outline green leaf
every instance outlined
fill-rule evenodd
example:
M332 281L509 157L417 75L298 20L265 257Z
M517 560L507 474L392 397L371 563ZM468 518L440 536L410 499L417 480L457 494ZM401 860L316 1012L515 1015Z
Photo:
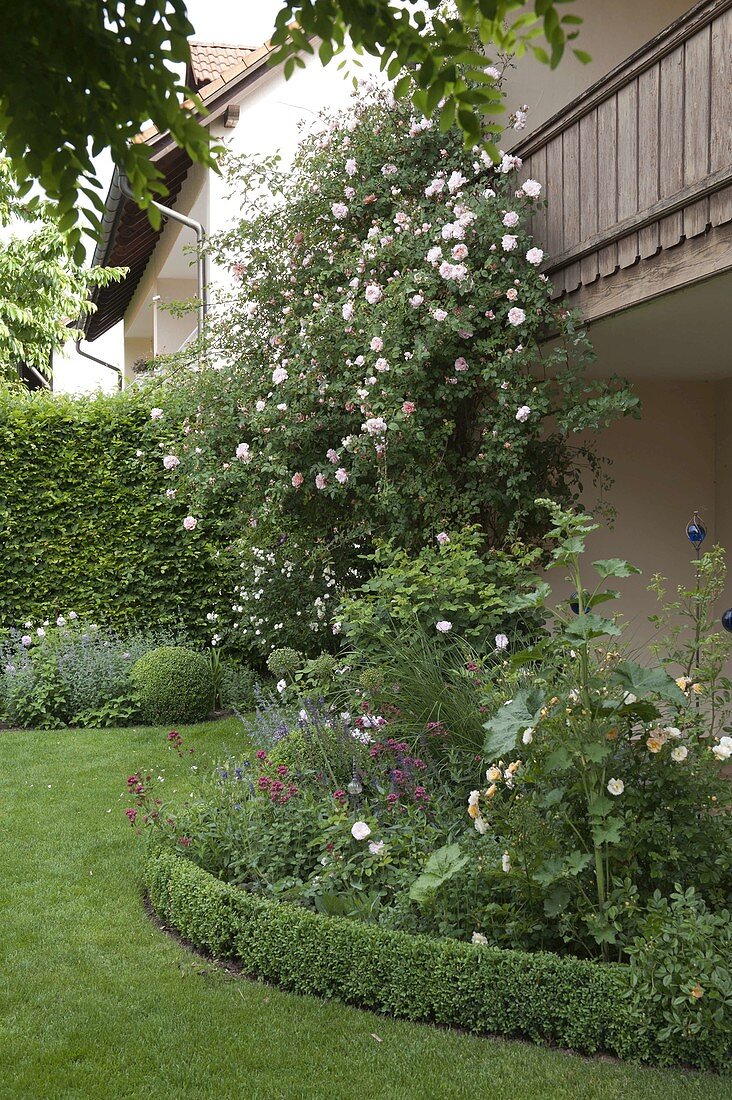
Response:
M631 661L625 661L615 667L611 679L627 692L636 696L639 700L648 695L655 695L670 703L681 704L687 704L686 697L669 673L665 669L658 667L647 667Z
M547 917L555 917L565 909L570 899L571 895L569 889L564 885L560 884L553 889L544 899L544 912Z
M498 758L516 748L518 735L531 726L535 725L539 712L544 704L545 696L541 689L532 687L519 690L513 700L501 707L493 718L484 724L484 728L487 732L483 750L484 754L487 758Z
M595 561L593 565L599 576L603 579L610 577L627 577L633 574L638 574L641 572L637 567L633 566L623 559L615 558Z
M623 819L612 818L608 818L600 825L595 825L592 829L592 835L595 845L599 847L604 844L615 844L619 842L624 825Z
M468 863L469 855L462 853L459 844L453 844L444 847L432 853L426 863L423 871L412 884L409 891L409 896L411 900L421 903L430 899L441 885L452 878L456 874Z
M565 637L585 642L598 637L608 636L619 636L621 632L620 628L610 619L591 613L586 613L577 616L565 626Z

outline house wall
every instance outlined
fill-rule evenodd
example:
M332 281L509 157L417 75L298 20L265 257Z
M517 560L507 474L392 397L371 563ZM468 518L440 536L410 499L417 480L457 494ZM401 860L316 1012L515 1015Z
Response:
M654 629L647 619L658 611L657 599L646 589L654 572L668 577L667 591L672 594L677 585L692 584L694 551L685 534L685 527L697 509L707 529L706 549L718 543L732 550L732 380L698 382L689 380L672 382L647 379L634 383L634 390L642 402L642 417L638 420L627 418L613 425L598 438L598 452L609 459L613 483L603 502L616 510L614 521L597 520L602 526L588 538L586 577L592 581L591 561L619 556L641 569L641 575L615 581L622 597L611 608L620 612L628 625L627 640L639 651L654 638ZM554 570L547 575L560 599L569 595L569 588ZM716 608L717 619L732 603L732 584L728 584ZM594 513L599 494L588 484L582 498L586 508Z
M688 0L613 0L611 6L601 0L576 0L565 13L578 14L583 20L578 39L569 45L565 55L557 69L553 71L530 55L523 57L508 71L505 83L508 113L524 103L530 107L526 129L518 133L507 133L502 140L505 147L510 148L597 81L694 5ZM592 59L587 65L578 61L571 52L573 46L590 54Z

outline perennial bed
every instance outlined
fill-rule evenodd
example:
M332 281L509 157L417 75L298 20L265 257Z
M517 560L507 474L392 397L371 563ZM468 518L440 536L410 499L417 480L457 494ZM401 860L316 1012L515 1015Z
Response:
M530 953L486 947L390 930L343 918L323 916L293 904L262 899L224 883L183 856L159 849L148 857L144 871L144 885L155 913L190 943L218 958L229 958L240 964L245 973L298 993L337 998L354 1005L404 1019L434 1023L480 1033L530 1039L567 1047L582 1053L610 1052L621 1057L668 1061L668 1056L656 1051L630 1018L624 999L626 967L542 953Z

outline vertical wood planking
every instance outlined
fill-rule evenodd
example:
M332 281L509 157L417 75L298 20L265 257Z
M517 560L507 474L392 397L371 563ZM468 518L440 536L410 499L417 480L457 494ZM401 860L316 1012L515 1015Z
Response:
M638 207L641 212L656 202L659 197L659 83L660 73L658 65L639 75L638 82ZM658 222L640 231L638 235L638 249L641 258L647 258L655 254L660 245Z
M598 173L597 150L597 112L593 111L580 120L580 174L582 191L580 205L580 239L583 241L599 232L598 211ZM580 267L581 282L586 285L592 283L598 275L598 256L596 252L581 260Z
M582 182L580 176L579 141L579 125L575 122L562 134L563 150L564 207L564 249L571 248L580 243L580 215ZM580 282L580 263L569 264L564 273L565 289L569 292L577 288Z
M706 26L685 43L684 144L684 185L692 184L704 178L709 170L710 99L709 92L710 40L710 27ZM683 213L683 231L688 238L704 232L708 221L709 201L705 199L685 207Z
M542 147L531 157L531 177L540 183L542 188L536 211L532 220L532 229L536 244L544 250L548 251L547 238L547 215L545 202L547 191L547 165L546 148Z
M564 235L563 226L564 222L563 205L564 193L562 141L561 135L549 142L546 147L546 160L547 164L546 181L547 215L546 243L549 257L556 256L564 249ZM561 272L552 277L558 290L563 290Z
M638 85L636 80L617 91L617 112L618 206L618 222L638 213ZM621 268L629 266L636 261L638 253L638 232L629 234L618 243L618 261Z
M598 142L598 221L601 228L613 226L617 220L617 170L618 166L617 145L617 106L615 96L598 105L597 114ZM617 244L612 244L598 251L598 269L601 276L609 275L617 269Z
M660 92L659 131L660 169L659 177L660 199L677 193L683 186L684 117L683 110L684 87L684 53L681 47L662 59L660 65ZM683 230L683 214L676 213L661 220L659 226L661 248L671 248L680 241Z
M732 9L727 9L711 24L711 93L710 116L710 173L732 165L732 122L730 107L732 100ZM710 221L713 226L732 220L732 188L710 197Z

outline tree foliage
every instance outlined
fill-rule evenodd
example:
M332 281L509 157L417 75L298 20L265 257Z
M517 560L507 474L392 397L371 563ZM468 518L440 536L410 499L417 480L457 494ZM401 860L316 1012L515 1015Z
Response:
M19 364L28 364L44 375L50 374L51 353L60 349L77 331L68 326L93 308L88 301L89 290L96 285L106 285L122 277L124 270L111 268L83 268L72 256L68 241L57 225L52 211L47 204L27 202L21 198L13 184L7 162L0 159L0 226L4 230L0 245L0 380L10 382L17 377Z
M19 184L29 187L37 180L58 207L58 222L82 258L78 208L81 197L90 221L98 229L102 202L93 157L108 147L114 161L125 171L138 202L149 209L151 221L160 218L150 201L166 194L165 186L137 133L151 120L160 132L168 131L195 161L212 165L214 153L206 130L196 118L195 98L180 77L180 68L190 60L188 38L193 32L183 0L114 0L54 0L46 5L4 3L0 56L0 128L5 134L5 149ZM321 40L317 50L324 64L343 48L347 34L358 49L379 57L390 75L410 65L413 76L398 85L399 94L411 94L416 108L429 117L437 110L446 129L455 120L471 145L482 139L482 115L500 110L500 94L485 73L485 57L476 47L476 41L497 51L521 53L527 48L553 66L559 63L567 40L577 34L578 16L558 14L558 0L535 0L533 10L520 12L521 0L456 0L452 17L442 15L439 0L428 0L429 18L392 0L283 0L273 40L277 48L272 63L283 62L286 77L304 63L300 54L314 52L313 35Z

